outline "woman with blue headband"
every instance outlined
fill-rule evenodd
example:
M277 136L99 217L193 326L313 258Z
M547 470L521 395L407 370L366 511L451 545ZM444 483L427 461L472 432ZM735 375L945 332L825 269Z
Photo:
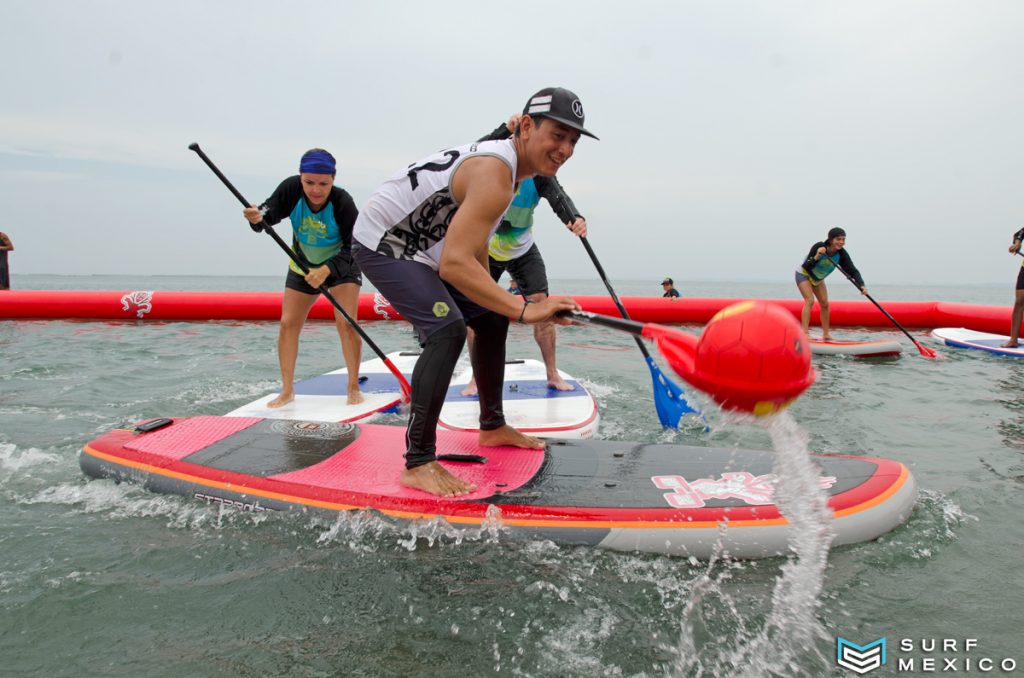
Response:
M306 275L291 261L285 283L278 350L282 382L281 392L266 405L272 408L282 407L294 399L294 379L300 333L309 312L319 295L318 288L325 285L351 317L357 317L358 297L362 280L360 270L351 253L352 231L358 212L350 193L334 185L336 170L336 159L327 151L318 148L307 151L301 158L299 174L285 179L262 205L244 208L243 215L254 226L263 221L270 227L289 217L293 232L293 249L309 271ZM359 386L361 339L337 309L334 316L348 375L348 405L364 401Z

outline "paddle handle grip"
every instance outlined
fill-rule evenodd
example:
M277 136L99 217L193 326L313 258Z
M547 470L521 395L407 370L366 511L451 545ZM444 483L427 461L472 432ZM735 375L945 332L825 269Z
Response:
M237 199L241 202L244 207L250 207L251 205L242 195L232 183L219 169L205 153L200 147L198 143L193 142L187 147L191 150L194 151L222 182Z

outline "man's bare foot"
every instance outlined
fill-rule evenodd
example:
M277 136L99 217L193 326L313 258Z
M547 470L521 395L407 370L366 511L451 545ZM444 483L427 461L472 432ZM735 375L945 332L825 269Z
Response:
M279 395L267 403L267 408L279 408L293 401L294 399L294 393L290 391L280 393Z
M569 391L574 390L575 387L567 382L559 375L554 378L548 379L547 383L548 387L561 391Z
M821 341L824 342L832 342L833 340L832 336L830 335L822 335L822 337Z
M403 469L399 481L401 485L439 496L451 497L467 494L476 490L476 485L468 483L451 474L438 462L434 461L411 469Z
M1001 347L1006 348L1018 348L1019 346L1018 342L1014 341L1009 341L1001 345Z
M477 385L476 387L475 377L473 377L460 393L464 396L473 396L478 394Z
M347 405L354 405L364 402L364 397L360 390L359 392L358 387L354 390L349 390L347 400Z
M481 446L511 446L530 449L543 449L545 445L543 441L538 438L525 435L516 429L508 425L505 425L497 429L484 431L480 432L478 440Z

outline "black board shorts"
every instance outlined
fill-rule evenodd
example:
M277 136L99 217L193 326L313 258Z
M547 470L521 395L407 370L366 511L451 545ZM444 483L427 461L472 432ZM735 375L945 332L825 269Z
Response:
M356 244L354 248L356 260L368 279L399 313L415 327L421 344L425 344L430 335L453 322L471 320L490 311L470 300L455 288L442 280L437 271L425 264L417 261L392 258Z
M528 251L517 258L505 261L498 261L492 258L489 259L491 277L497 282L506 270L517 283L520 291L524 297L539 293L548 294L549 288L545 263L535 242Z
M1024 290L1024 266L1021 266L1020 270L1018 274L1016 285L1016 290Z
M332 270L324 284L329 289L341 284L352 283L361 286L362 278L360 270L351 252L342 252L344 262L342 275L336 275ZM319 291L307 283L304 276L294 271L289 268L284 287L310 295L318 295Z

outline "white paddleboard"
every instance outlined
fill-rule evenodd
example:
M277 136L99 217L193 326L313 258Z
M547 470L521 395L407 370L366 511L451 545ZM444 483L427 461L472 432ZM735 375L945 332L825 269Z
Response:
M1002 344L1009 340L1009 336L981 332L963 328L937 328L932 331L932 336L949 346L981 350L1000 355L1016 357L1024 357L1024 346L1013 348L1003 348Z
M895 357L901 354L902 348L899 342L891 339L868 341L838 341L834 340L826 341L811 338L810 345L812 354L819 355L846 355L865 358L870 357Z
M279 394L271 393L229 412L226 416L240 416L276 419L297 419L334 422L353 422L362 420L381 412L397 411L402 395L398 380L379 357L360 364L360 388L364 398L364 402L354 405L347 405L348 374L344 368L303 380L295 384L295 400L279 408L269 408L265 405ZM409 382L419 353L394 352L386 356Z
M544 364L536 359L511 360L506 363L503 396L503 409L506 421L511 426L534 437L577 438L591 438L599 425L599 415L596 401L585 387L561 369L559 373L565 381L574 387L572 391L560 391L548 386ZM471 378L472 370L467 368L453 378L439 420L442 427L458 431L479 430L479 402L477 396L463 396L462 392Z
M599 418L596 400L575 378L561 371L562 378L575 387L572 391L558 391L547 386L545 369L541 361L529 360L510 360L506 367L503 401L504 413L508 424L535 437L590 438L597 429ZM237 416L335 422L364 421L379 413L397 412L402 399L399 381L379 358L361 363L360 374L364 403L347 405L347 370L344 368L295 383L295 400L282 407L270 409L265 405L279 394L271 393L229 412L226 416ZM470 380L471 370L467 368L455 377L450 385L438 424L447 429L476 431L479 427L479 405L477 396L463 396L462 392ZM386 356L411 383L413 369L420 354L414 352L394 352Z

